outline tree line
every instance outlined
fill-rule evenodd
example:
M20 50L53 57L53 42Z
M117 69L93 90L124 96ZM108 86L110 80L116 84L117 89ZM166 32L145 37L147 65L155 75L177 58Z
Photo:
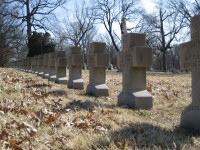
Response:
M110 52L110 58L112 66L116 66L116 56L118 52L122 50L121 37L123 32L121 27L122 18L126 18L127 32L146 33L147 37L146 45L153 48L153 64L151 69L164 71L171 70L179 70L179 52L178 45L190 39L190 18L195 15L199 14L200 10L200 0L183 0L155 1L155 9L149 12L145 10L141 1L137 0L77 0L73 1L69 0L54 0L50 1L42 0L2 0L0 3L0 66L9 61L16 60L56 50L64 50L70 45L80 46L85 57L85 62L86 62L89 45L92 41L102 41L106 42L108 51Z

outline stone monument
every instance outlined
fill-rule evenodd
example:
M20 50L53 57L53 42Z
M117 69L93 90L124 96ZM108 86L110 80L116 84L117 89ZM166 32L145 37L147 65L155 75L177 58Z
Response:
M44 79L49 79L50 74L51 70L51 64L50 66L51 62L51 58L54 58L55 57L55 53L54 52L50 52L49 54L48 52L48 57L45 61L47 64L46 63L47 67L46 65L46 70L43 76ZM53 74L54 74L54 73L53 72Z
M44 68L43 72L44 72L42 76L44 79L45 75L47 75L45 76L49 75L49 63L48 65L49 57L49 53L45 53L44 55L43 66L43 70Z
M38 63L39 55L35 55L34 58L34 63L33 67L34 65L33 69L33 73L37 74L38 72L38 68L39 70L38 66L39 62Z
M56 81L54 82L58 83L67 84L67 78L66 76L67 72L66 74L67 68L67 60L65 51L57 51L56 54Z
M198 133L200 133L200 15L198 15L191 18L191 40L192 41L181 44L179 48L180 48L180 65L183 70L191 70L192 74L192 103L188 106L184 110L181 115L181 119L180 126L194 131Z
M151 109L153 105L153 99L151 95L146 89L146 68L152 64L152 49L147 47L146 46L145 34L131 33L127 33L122 36L123 49L119 52L118 57L118 68L122 70L122 91L118 96L118 105L136 109Z
M48 77L48 80L51 81L56 81L56 52L53 52L49 54L49 75L50 76L45 76L46 79Z
M109 90L107 85L106 84L106 68L110 67L109 66L109 55L106 51L106 43L96 42L94 42L90 44L88 59L89 77L89 86L88 84L86 93L90 95L99 96L108 96L109 94Z
M38 58L38 71L37 75L39 76L43 76L44 72L43 59L44 61L44 54L40 54Z
M83 58L83 54L81 54L81 48L79 47L70 47L68 50L67 56L68 62L69 73L68 88L78 89L82 89L84 88L83 83L82 74Z

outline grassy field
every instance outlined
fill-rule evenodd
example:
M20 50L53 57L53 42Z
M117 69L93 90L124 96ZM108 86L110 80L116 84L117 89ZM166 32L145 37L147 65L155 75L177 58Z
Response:
M179 128L181 111L191 102L191 74L154 73L147 73L147 90L153 95L154 101L154 105L152 110L135 110L117 107L117 96L121 90L121 73L114 71L107 71L107 83L110 89L110 96L97 98L85 95L85 90L76 90L68 89L66 85L61 85L50 82L34 75L11 69L0 68L0 146L2 149L27 150L38 150L79 149L83 150L90 149L107 149L111 150L122 149L187 149L200 149L200 136L192 134L184 129ZM83 71L83 76L85 84L85 89L88 83L88 71Z

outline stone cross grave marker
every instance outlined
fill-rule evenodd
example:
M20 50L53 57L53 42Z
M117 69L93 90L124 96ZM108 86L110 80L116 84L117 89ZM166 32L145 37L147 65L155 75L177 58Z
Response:
M44 61L44 54L40 54L38 58L38 71L37 75L39 76L43 76L44 72L43 59Z
M68 63L69 73L68 88L78 89L82 89L84 88L82 76L83 57L83 54L81 54L81 48L79 47L70 47L68 50L67 55Z
M119 69L122 69L122 91L118 96L118 105L121 106L126 106L130 108L139 109L151 109L153 105L153 99L151 95L146 89L146 68L152 64L152 49L145 46L146 44L145 38L146 38L145 34L144 34L133 33L123 34L122 39L123 47L122 51L119 52L118 57L118 65Z
M44 72L42 76L44 79L44 77L49 75L49 67L48 63L49 59L49 53L45 53L44 56L43 65L44 71L42 72Z
M53 52L49 54L49 68L50 66L49 71L50 69L48 79L50 81L55 81L56 79L56 65L55 67L56 63L56 52Z
M34 58L34 68L33 73L37 74L38 72L39 67L38 69L39 64L38 66L39 62L38 64L39 55L35 55Z
M27 72L30 73L32 72L32 67L33 57L27 57L27 62L28 60L27 65Z
M191 70L192 74L192 103L188 106L184 110L181 115L181 120L180 125L181 127L196 131L196 132L200 133L200 15L199 15L197 16L192 17L191 22L191 40L192 41L181 44L179 48L180 50L180 65L183 70Z
M86 93L90 95L99 96L108 96L109 94L109 90L107 85L106 84L106 68L109 67L109 55L106 51L106 43L98 42L94 42L90 44L88 59L89 75L89 86L88 84Z
M64 51L57 51L56 54L57 55L56 58L56 81L55 81L56 83L67 84L67 76L66 78L67 74L67 63L66 52Z

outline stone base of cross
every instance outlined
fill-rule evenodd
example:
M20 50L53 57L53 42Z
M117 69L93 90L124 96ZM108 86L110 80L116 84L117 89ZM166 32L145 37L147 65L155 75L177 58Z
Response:
M152 49L145 46L146 45L145 38L146 38L145 34L129 33L128 34L124 34L122 38L123 44L123 48L121 52L119 52L118 57L118 68L123 70L122 71L122 91L118 96L118 105L136 109L151 109L153 105L153 99L151 95L146 89L146 68L152 64Z

